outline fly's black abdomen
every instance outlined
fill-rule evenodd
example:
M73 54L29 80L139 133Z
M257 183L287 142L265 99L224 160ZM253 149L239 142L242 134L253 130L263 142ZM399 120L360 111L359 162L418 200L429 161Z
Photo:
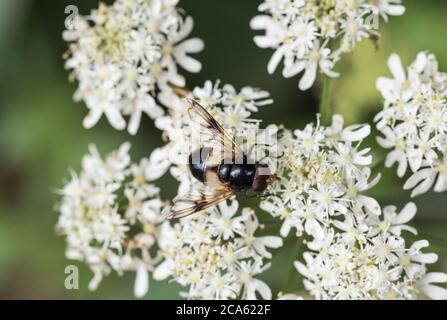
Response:
M221 164L218 169L217 173L219 178L221 182L226 183L228 182L230 178L230 174L232 166L231 164Z
M231 166L228 183L229 182L230 186L235 187L243 188L247 189L251 187L255 174L256 170L256 166L253 164L236 164Z
M255 177L256 169L256 164L228 164L227 161L223 161L221 165L211 168L207 164L207 158L212 149L210 148L202 148L194 151L189 157L189 167L192 175L200 182L207 183L205 176L207 171L214 171L221 182L228 185L230 188L241 189L247 189L251 188Z
M209 154L211 150L211 148L203 148L196 150L190 154L189 159L189 164L190 170L192 174L195 178L201 182L205 182L206 161Z
M204 168L203 164L196 164L190 163L189 165L191 173L195 178L201 182L204 182Z

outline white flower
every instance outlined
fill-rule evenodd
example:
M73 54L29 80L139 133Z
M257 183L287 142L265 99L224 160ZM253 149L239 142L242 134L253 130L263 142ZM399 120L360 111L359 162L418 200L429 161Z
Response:
M402 209L400 213L396 212L397 208L394 206L388 206L383 208L383 220L381 220L376 216L372 216L369 218L374 220L370 229L370 235L373 236L379 233L390 233L395 235L400 236L402 230L408 231L416 235L417 231L412 227L405 224L413 219L416 214L417 209L414 203L410 202Z
M433 190L436 192L442 192L447 190L447 153L442 160L430 167L423 168L416 172L408 179L404 185L404 189L410 189L414 188L411 194L412 197L422 194L426 192L434 186Z
M82 172L78 175L72 172L72 178L61 191L62 199L59 208L60 214L56 228L58 232L66 237L67 245L66 253L67 258L84 261L95 274L89 285L90 289L95 290L104 276L108 275L112 270L120 274L127 271L137 271L137 276L135 282L135 296L140 297L145 295L148 289L148 272L153 270L158 261L148 250L155 248L159 235L159 226L163 220L160 213L163 207L163 203L159 197L159 189L150 183L145 177L144 172L154 170L150 168L152 162L147 159L141 160L140 164L132 164L129 154L130 144L125 142L119 149L102 158L94 145L90 145L90 154L85 155L82 162Z
M134 290L134 294L137 298L141 298L145 296L149 289L149 280L148 273L146 268L142 263L137 269Z
M238 204L235 200L228 205L224 203L216 207L206 211L178 221L172 226L167 223L163 224L159 243L164 260L154 271L154 278L158 280L171 278L188 289L181 294L186 298L195 299L234 299L238 297L245 299L256 299L258 294L263 299L271 299L271 291L267 284L255 278L259 274L269 267L266 260L271 258L271 254L265 248L277 248L282 245L282 238L271 236L258 237L254 234L260 229L256 216L249 209L242 210L244 214L237 214Z
M317 188L309 191L310 199L316 203L318 211L322 211L326 215L332 216L337 212L344 214L347 210L345 206L339 202L343 202L343 198L340 197L344 195L344 192L341 190L335 185L317 184Z
M72 71L71 80L78 79L79 86L75 94L75 100L85 102L89 112L84 121L84 126L91 129L104 114L115 129L121 130L126 127L125 117L130 116L127 126L129 133L135 134L138 130L143 112L153 119L163 116L164 110L159 105L159 101L165 101L174 95L170 85L181 87L185 86L185 79L178 73L177 64L189 72L200 72L201 64L188 55L200 52L203 48L203 42L198 38L187 39L193 28L193 21L191 17L184 17L181 10L175 7L178 1L162 0L147 1L143 0L117 0L110 6L100 4L98 10L93 10L89 16L79 17L76 30L64 31L63 38L70 43L66 59L66 68Z
M398 0L382 0L373 2L365 0L351 1L342 0L329 2L325 1L281 0L265 0L259 5L258 10L263 13L254 17L249 24L253 30L264 30L266 34L255 36L254 41L260 48L271 48L275 50L267 66L268 72L273 73L281 61L284 61L283 76L291 77L305 71L299 83L300 90L307 90L314 84L318 71L330 77L335 77L339 75L333 71L334 66L340 59L342 53L352 51L358 42L367 37L378 34L378 30L374 30L369 18L373 15L381 15L386 22L388 15L402 15L405 10Z
M397 252L400 259L400 265L404 270L408 277L417 277L421 275L425 274L426 270L423 268L423 264L430 264L434 263L438 260L438 256L433 253L422 253L421 249L429 246L429 242L426 240L421 240L414 242L406 252Z
M428 297L442 299L445 295L446 289L431 285L432 280L427 272L426 265L437 261L437 254L420 252L422 248L428 247L429 243L425 240L416 241L407 249L405 245L405 241L400 235L400 230L408 230L413 231L413 229L401 224L407 222L414 215L416 208L411 202L396 216L394 207L384 208L387 218L381 222L376 216L371 214L366 220L357 212L347 215L345 222L333 221L333 226L307 244L310 251L304 253L304 262L296 261L295 266L300 274L305 277L304 283L307 290L317 299L417 299L419 291L427 292ZM434 282L446 283L447 281L444 274L439 274ZM395 219L395 227L386 219ZM376 236L378 232L372 230L380 230L381 234ZM369 228L373 232L367 232Z
M385 163L386 167L391 167L394 163L398 163L397 173L399 177L403 177L409 168L413 174L404 185L404 189L413 189L412 197L425 193L432 188L436 192L442 192L447 190L447 151L445 147L447 139L447 101L445 97L447 78L446 74L438 71L438 65L435 56L421 51L406 73L398 55L394 54L390 56L388 63L394 78L386 78L382 77L377 80L377 87L385 99L383 110L376 115L377 128L384 136L376 138L383 148L394 149L388 153Z
M446 300L447 298L447 289L434 285L433 283L447 283L447 274L436 272L432 272L426 274L423 278L419 280L418 284L418 288L431 299Z
M222 104L226 106L231 106L235 109L242 108L249 112L258 112L258 106L264 106L273 103L273 100L268 98L270 94L266 91L251 87L247 86L242 88L240 92L237 92L235 88L229 84L225 84L222 89Z
M126 220L122 219L120 215L116 212L116 208L113 208L110 213L100 214L98 221L93 226L94 238L98 241L104 244L105 247L109 247L112 249L117 249L121 252L121 243L125 236L125 233L130 229L126 224Z
M303 298L295 294L282 294L282 293L278 295L278 300L303 300Z
M266 248L278 248L282 246L283 242L281 238L276 236L268 236L256 237L255 234L259 227L259 223L257 218L252 210L246 210L243 214L245 221L245 228L241 235L243 239L245 246L240 249L240 254L244 256L249 256L256 255L270 259L272 258L271 253Z
M233 201L229 207L226 202L223 202L218 205L219 209L216 214L210 217L213 221L211 221L215 229L210 232L217 237L222 237L224 241L234 237L236 233L242 232L243 226L243 217L234 217L238 210L238 202Z
M239 264L238 267L239 268L238 273L239 278L244 288L243 291L242 298L248 300L257 300L257 293L265 300L271 300L272 296L271 290L267 284L259 279L253 278L253 276L261 272L262 272L261 264L259 260L252 263L248 263L244 261Z
M330 49L320 45L319 41L315 39L313 46L310 48L309 55L305 58L301 60L290 63L285 60L285 67L283 70L283 76L287 78L292 77L296 75L304 70L304 73L299 83L299 89L304 91L312 87L316 79L318 68L320 68L322 72L331 77L338 77L337 73L331 71L335 63L334 59L330 55Z
M309 124L302 130L295 130L295 138L289 134L285 134L283 140L278 142L284 146L283 150L284 156L279 160L276 174L277 180L267 191L276 195L266 198L260 206L274 216L285 219L280 235L287 235L291 228L295 228L298 233L304 230L308 233L319 232L318 225L326 225L331 216L345 215L350 211L354 211L360 204L375 214L380 214L380 208L375 200L362 194L376 183L377 179L368 182L370 171L367 166L371 164L372 158L366 154L370 149L359 149L360 143L370 132L369 126L351 126L343 129L343 119L337 115L333 117L333 125L329 127Z
M380 176L370 180L372 158L368 155L369 149L360 149L360 143L371 133L368 125L354 125L343 129L343 117L336 115L330 127L308 124L304 130L295 130L295 137L287 130L279 142L283 147L284 155L279 161L276 175L277 179L268 189L269 196L261 202L261 207L275 217L283 220L280 232L281 236L286 237L291 229L296 229L296 236L306 236L307 251L303 255L304 261L295 261L295 267L304 278L304 286L309 293L317 299L416 299L420 290L424 290L426 285L436 293L430 297L442 297L445 289L434 287L424 282L427 272L426 265L434 263L437 259L437 254L421 252L430 244L425 240L420 240L407 247L401 232L408 231L417 234L416 230L407 224L416 215L416 206L412 203L407 204L399 213L395 206L388 206L382 209L377 200L364 194L378 182ZM442 277L438 277L439 282L446 282Z
M384 19L386 21L388 20L387 15L397 16L402 15L403 15L405 11L405 7L404 6L400 4L402 0L380 0L375 2L377 7L373 8L372 7L373 12L379 11L378 12Z
M204 47L203 41L197 38L190 39L183 41L192 31L193 27L193 20L191 17L187 17L180 26L180 29L176 33L168 34L168 41L163 44L162 51L165 56L170 59L174 58L172 62L173 65L177 63L186 70L193 73L198 73L201 69L201 63L189 56L189 54L201 52Z

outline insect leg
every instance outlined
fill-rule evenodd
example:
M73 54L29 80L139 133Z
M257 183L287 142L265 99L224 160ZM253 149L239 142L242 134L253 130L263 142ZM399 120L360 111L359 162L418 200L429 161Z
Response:
M276 197L280 198L280 196L278 194L274 193L266 193L268 194L263 194L259 196L259 198L264 199L268 197Z
M250 192L251 191L247 190L245 192L245 199L252 199L256 197L258 196L255 194L251 194L250 196Z

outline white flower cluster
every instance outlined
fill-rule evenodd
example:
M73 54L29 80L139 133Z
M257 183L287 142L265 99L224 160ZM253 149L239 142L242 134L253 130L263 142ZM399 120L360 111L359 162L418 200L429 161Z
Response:
M267 164L275 173L276 179L266 192L261 208L283 221L279 234L284 237L293 229L307 246L303 262L295 261L295 267L304 277L305 288L317 299L414 299L422 293L431 298L447 298L447 290L435 284L447 282L447 274L427 272L426 265L437 261L436 254L421 252L429 243L425 240L416 241L408 248L401 232L406 231L416 234L416 230L406 224L416 215L416 206L410 202L399 212L391 206L382 209L378 202L364 193L378 182L379 176L371 179L371 155L359 146L370 133L369 125L355 125L344 128L343 117L335 115L331 126L310 125L294 132L272 125L260 130L260 121L251 117L260 107L272 103L268 92L248 86L237 91L232 85L208 82L188 93L185 89L185 80L178 72L178 65L190 72L198 72L202 65L188 55L203 50L201 39L187 39L193 28L193 20L176 7L178 0L117 0L110 6L102 4L88 16L76 19L76 29L64 31L64 39L70 43L66 66L79 83L74 99L85 101L89 111L83 125L90 129L104 114L114 128L137 133L143 112L153 118L166 143L137 164L131 162L128 142L103 159L93 145L83 160L81 174L74 174L61 191L57 229L67 240L67 258L85 262L95 274L88 287L95 289L103 277L111 273L136 272L135 295L142 298L148 290L150 271L155 280L171 279L187 289L180 295L190 299L272 299L271 288L258 276L270 266L271 251L284 245L281 237L269 235L251 207L239 210L239 203L233 199L183 219L168 222L161 212L166 205L160 198L160 190L151 183L169 171L180 183L178 194L194 190L199 184L189 172L188 159L192 151L204 146L189 115L185 97L197 100L229 133L250 157ZM299 84L303 91L312 86L319 71L330 77L338 76L333 70L342 53L351 51L361 39L377 35L376 16L401 15L405 10L398 0L265 0L258 9L266 14L255 17L251 23L253 29L266 31L265 35L254 37L258 46L276 49L267 67L270 74L284 61L283 75L288 78L304 72ZM385 135L378 140L384 147L396 149L388 155L387 166L399 161L398 173L402 177L409 164L414 174L406 183L407 188L415 188L413 195L427 191L434 185L435 192L447 190L447 120L446 103L447 75L439 72L434 55L420 53L406 75L398 57L394 55L390 58L390 67L395 79L379 79L377 85L386 100L384 110L376 117L378 129ZM285 294L280 299L300 299L295 294Z
M401 236L401 230L406 230L416 233L414 229L406 225L416 213L416 206L412 203L408 203L399 214L394 206L385 207L383 218L370 215L360 208L345 215L344 221L337 220L332 222L332 227L323 229L323 233L316 235L308 245L309 251L304 253L304 263L296 261L295 265L299 273L305 277L304 284L306 289L317 299L387 299L416 299L424 294L431 299L447 299L447 289L438 286L434 283L447 283L447 275L442 273L427 273L426 264L437 262L438 256L433 253L423 253L422 249L429 246L428 240L420 240L415 242L407 249L405 239Z
M157 98L161 95L166 96L173 95L172 86L183 87L186 80L179 74L177 64L190 72L199 72L202 65L188 54L200 52L203 48L202 40L195 38L185 40L192 31L193 21L191 17L184 17L176 6L179 0L117 0L110 6L102 4L88 16L78 18L74 29L65 31L63 37L70 44L65 68L72 70L72 78L78 80L79 86L75 94L75 100L85 102L90 111L84 120L84 126L89 129L96 124L104 113L113 128L121 130L126 127L125 116L131 116L127 126L129 133L135 134L139 127L142 114L145 113L153 119L163 116L164 110L158 105Z
M58 207L60 212L57 229L62 235L66 236L67 244L66 254L67 258L85 262L93 271L94 276L89 285L90 290L94 290L105 275L115 270L119 275L126 271L137 271L137 276L135 284L135 296L143 296L148 290L148 271L152 271L160 259L152 252L160 236L159 227L163 220L160 214L163 204L159 197L159 189L149 182L148 178L153 170L151 163L152 159L145 158L138 164L132 164L129 154L130 144L126 142L116 151L109 154L106 158L102 159L94 145L90 145L90 153L83 158L82 170L79 176L72 172L72 179L61 189L62 201Z
M394 78L386 78L382 77L377 80L377 87L385 100L383 110L376 115L377 128L384 136L378 138L378 142L382 147L393 150L388 153L385 165L390 168L394 163L398 163L397 173L399 177L403 177L409 168L413 174L404 184L405 189L413 189L412 196L416 196L426 192L431 188L436 192L442 192L447 190L447 73L443 73L438 70L438 63L434 55L421 51L405 73L399 55L393 54L387 62Z
M272 135L276 134L277 128L273 125L263 130L259 128L260 120L252 119L251 115L258 111L258 107L267 105L273 102L269 97L269 93L259 89L247 86L238 91L230 84L221 85L218 81L214 84L210 81L206 81L203 87L196 87L187 96L194 99L204 106L207 110L227 131L241 146L245 150L255 143L262 144ZM164 132L164 137L167 141L166 145L160 149L160 164L162 159L167 163L172 163L170 170L173 177L180 181L179 193L183 193L191 188L191 177L188 166L188 158L191 152L201 147L200 137L194 136L197 126L190 118L186 101L179 98L171 99L169 114L156 120L156 126ZM261 145L253 150L259 153L254 157L261 158L266 150L277 146Z
M377 1L355 0L265 0L257 9L264 14L252 18L251 28L255 30L265 30L265 35L255 36L254 41L260 48L274 48L275 52L268 64L268 72L273 73L281 61L284 60L283 76L288 78L304 72L299 84L301 90L308 90L315 81L318 71L330 77L335 77L339 75L332 70L342 54L353 50L357 42L365 38L378 35L378 25L379 15L386 20L388 15L402 15L406 9L400 4L401 0L381 0Z
M103 276L114 270L120 273L131 270L138 270L135 292L137 296L143 296L147 292L148 272L155 269L154 278L160 280L169 277L185 286L189 286L189 291L183 296L196 299L261 298L270 299L272 295L268 285L254 277L270 266L264 261L272 257L266 248L276 248L282 245L281 237L255 235L261 228L252 209L246 208L238 215L238 202L233 200L230 205L223 203L217 207L187 219L179 220L172 224L163 217L160 210L163 206L158 189L147 182L159 179L168 169L181 183L180 191L185 192L195 187L188 169L188 156L193 149L199 146L198 141L192 141L192 122L187 112L188 108L184 100L170 95L171 106L168 113L156 120L156 125L164 131L164 136L168 141L166 145L153 151L149 159L143 159L139 165L131 165L128 153L130 145L126 143L116 152L102 160L95 148L91 146L91 154L84 157L82 173L79 178L74 174L71 182L64 186L61 213L57 228L67 237L68 247L67 254L69 258L85 261L95 274L90 287L95 288ZM196 88L189 95L202 103L235 138L249 137L251 143L257 142L259 122L248 117L260 107L272 102L267 92L250 87L244 87L239 92L231 85L220 86L207 81L204 86Z
M242 209L242 214L238 214L238 201L232 201L228 204L224 202L213 208L182 220L172 226L167 223L163 225L163 235L159 243L165 259L154 271L154 278L159 281L170 277L182 285L188 287L188 292L182 292L182 296L192 299L255 299L259 297L266 299L272 299L272 294L268 285L255 277L267 269L271 265L264 262L273 256L266 249L281 247L283 242L281 238L276 236L259 236L254 233L263 228L253 211L248 208Z
M282 246L282 238L274 236L258 236L257 233L262 229L253 210L245 207L238 215L239 203L233 199L229 204L224 202L213 208L178 221L173 226L166 222L162 228L163 236L159 242L164 261L154 270L154 278L158 280L170 278L189 289L181 295L190 299L232 299L236 298L251 299L260 298L271 299L272 294L268 285L255 277L270 266L266 261L272 257L266 248L277 248ZM196 100L239 142L251 145L264 142L265 131L259 129L259 121L251 118L252 113L257 112L259 107L272 103L268 92L250 87L244 87L238 92L232 85L226 84L221 86L219 82L206 81L203 87L197 87L191 92L184 95ZM171 164L170 171L173 176L180 181L179 194L183 194L198 186L189 172L188 157L192 151L203 146L199 138L194 136L195 123L190 118L186 102L178 98L172 100L171 96L169 114L156 120L156 126L164 132L164 137L167 141L166 145L158 150L161 172L167 170L166 162ZM255 148L256 152L263 154L269 146ZM274 135L277 130L275 125L270 132Z
M297 235L317 233L335 217L345 215L357 206L363 207L369 213L373 215L380 215L381 211L380 206L376 200L361 194L376 184L380 176L370 181L371 171L368 166L372 160L372 156L368 155L369 149L360 149L360 144L363 139L370 134L370 127L366 125L355 125L343 128L343 118L335 114L331 127L310 124L306 126L304 130L296 130L293 135L290 131L285 131L280 141L284 155L278 162L278 167L276 171L276 181L269 187L268 193L274 194L261 203L261 208L284 220L280 232L283 237L287 236L292 228L296 229Z
M382 211L376 200L362 194L377 182L379 177L370 181L371 156L367 155L369 149L359 149L361 141L371 133L368 125L356 125L343 128L343 118L335 114L332 126L328 127L309 125L303 130L296 130L293 135L286 131L282 140L284 156L279 162L277 173L277 180L268 191L272 195L261 203L261 208L284 221L280 230L281 236L287 236L291 229L296 229L297 236L305 235L308 250L304 255L304 263L296 261L295 265L297 269L305 278L304 284L307 290L317 299L368 299L415 298L418 292L422 291L432 298L447 298L447 290L430 284L434 282L447 282L447 275L439 273L426 273L425 264L435 262L438 257L434 254L425 254L420 251L429 244L424 240L415 242L410 248L405 248L405 242L401 235L402 230L417 232L406 224L416 213L415 204L409 204L398 214L395 207L387 207Z

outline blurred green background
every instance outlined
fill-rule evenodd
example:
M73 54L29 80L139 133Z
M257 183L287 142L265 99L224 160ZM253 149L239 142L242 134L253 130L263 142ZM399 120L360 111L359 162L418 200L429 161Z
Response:
M80 298L111 299L132 298L134 275L130 274L120 277L113 275L106 278L96 292L88 292L87 285L92 273L80 263L80 290L68 291L64 288L64 266L74 263L64 258L64 239L55 235L54 228L58 214L53 208L59 197L53 191L62 185L70 167L79 170L81 158L90 142L94 142L104 154L126 141L131 141L133 145L132 154L135 159L149 154L152 149L161 144L160 134L146 117L137 136L131 138L127 133L114 131L103 118L94 129L85 130L81 124L87 110L83 104L71 101L76 85L68 82L62 58L66 45L61 38L65 20L64 7L71 4L78 6L81 14L87 14L98 2L89 0L75 1L0 0L0 298ZM187 75L190 87L201 84L207 79L220 79L237 87L248 85L261 87L271 92L276 104L262 109L257 116L268 123L281 122L292 128L302 128L306 122L314 121L318 103L318 88L304 93L297 89L297 79L283 79L278 71L273 76L267 75L266 66L272 51L257 48L252 41L254 32L249 29L249 20L255 15L259 0L184 0L179 3L195 20L194 36L202 37L207 47L197 56L204 66L200 75ZM374 87L377 76L390 74L386 66L387 57L394 52L400 53L405 65L411 62L420 50L429 50L437 55L441 70L447 71L447 44L445 36L447 29L447 1L406 0L407 13L401 17L391 17L389 24L379 23L382 37L378 51L369 40L362 42L353 55L347 55L337 67L342 76L334 81L334 109L346 117L349 123L360 122L372 123L373 116L381 107L381 97ZM431 241L431 249L441 257L433 269L447 271L447 195L430 192L413 200L418 205L418 214L413 224L420 231L419 237ZM282 251L275 255L272 268L263 276L276 292L285 288L298 288L302 285L296 273L290 272L292 249L296 242L291 237ZM385 170L380 163L374 169L383 173L382 182L370 192L384 205L395 204L400 207L410 200L410 193L402 190L403 181L396 177L395 168ZM177 285L152 281L148 298L176 298ZM372 137L368 142L377 162L385 156ZM168 180L170 190L175 190L175 184Z

